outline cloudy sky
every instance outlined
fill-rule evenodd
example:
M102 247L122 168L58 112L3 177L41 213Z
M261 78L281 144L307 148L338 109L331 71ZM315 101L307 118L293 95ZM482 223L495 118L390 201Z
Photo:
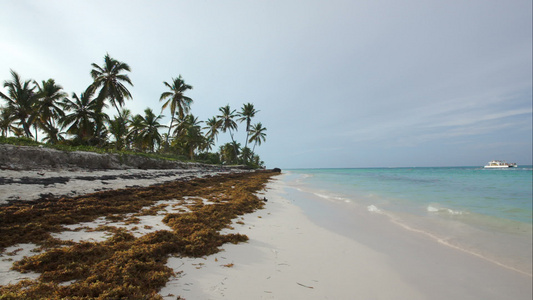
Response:
M266 143L255 148L269 167L295 168L316 167L378 167L482 165L493 159L503 159L521 164L532 164L532 4L530 0L446 0L350 0L164 1L86 1L18 0L0 2L0 81L10 80L10 68L26 79L55 79L69 93L81 93L91 82L91 63L102 64L105 53L130 65L133 97L126 105L136 114L148 107L160 112L159 97L166 89L162 83L180 75L195 88L187 94L194 99L191 112L202 120L218 115L218 108L227 104L236 109L250 101L260 111L255 120L268 128ZM244 145L244 126L241 125L238 140ZM228 141L230 136L220 135L219 143Z

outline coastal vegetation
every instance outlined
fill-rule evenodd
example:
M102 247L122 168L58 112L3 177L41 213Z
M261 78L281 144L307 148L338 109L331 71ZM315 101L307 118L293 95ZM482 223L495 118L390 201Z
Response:
M160 155L169 158L196 161L214 164L244 164L254 168L264 167L264 163L255 152L255 147L266 141L266 128L260 123L252 123L258 111L251 102L244 104L239 112L228 105L219 108L220 114L202 122L191 113L191 106L194 100L185 94L194 87L185 82L181 75L163 83L166 90L161 93L159 100L162 104L161 113L167 110L170 114L170 122L168 126L162 123L164 116L151 108L146 108L142 114L133 114L126 106L126 100L134 100L129 89L134 86L128 74L132 70L128 64L115 59L106 53L102 66L93 62L90 74L93 82L83 91L69 94L53 78L39 82L31 79L24 79L15 71L11 69L11 79L3 82L4 91L0 91L0 129L0 133L3 138L15 137L31 139L45 146L83 147L100 151L129 152ZM234 134L238 129L238 123L245 124L246 136L243 145L235 140ZM220 133L229 133L232 141L219 146L217 152L212 152ZM116 115L110 116L105 110L111 106L116 110ZM254 144L251 150L249 144Z
M36 280L24 280L14 284L0 286L0 299L162 299L158 292L172 276L178 275L166 263L170 256L199 257L216 253L224 243L238 243L248 240L247 236L237 233L222 234L221 229L231 228L232 220L243 214L252 212L264 206L264 201L258 198L256 193L264 189L270 177L276 173L261 171L229 174L183 181L174 181L155 186L106 191L70 198L53 198L36 201L22 201L0 206L0 253L7 247L28 243L40 246L34 255L15 262L13 269L20 272L37 272L41 275ZM135 236L136 227L124 228L123 224L136 224L141 216L165 214L163 222L172 229L154 231L141 236ZM81 241L77 242L56 239L52 234L71 230L92 230L105 232L113 236L102 242ZM67 225L93 221L103 218L109 222L96 228L72 228ZM157 201L175 199L173 206L180 205L180 212L169 212Z

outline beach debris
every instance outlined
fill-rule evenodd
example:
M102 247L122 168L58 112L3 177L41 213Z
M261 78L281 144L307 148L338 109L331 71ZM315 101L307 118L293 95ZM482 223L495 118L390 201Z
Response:
M159 289L167 283L170 277L182 273L167 267L166 262L169 256L190 257L204 257L218 252L224 243L237 243L247 241L248 237L241 234L222 234L221 231L240 215L253 212L265 204L253 193L264 187L271 175L260 173L231 174L187 181L177 181L150 187L114 190L73 197L65 197L27 202L14 202L0 207L0 250L22 243L36 243L43 252L16 262L13 266L13 271L41 273L40 277L0 287L0 294L6 298L29 299L39 299L54 298L56 294L82 298L92 295L106 293L124 299L138 298L140 294L155 298ZM139 236L119 226L102 225L94 229L109 232L110 237L100 242L81 241L77 242L58 239L52 235L64 231L66 225L73 225L100 220L104 222L123 222L145 214L158 214L160 209L146 210L161 200L181 198L186 196L195 197L198 201L187 212L179 213L168 211L162 222L173 230L160 230ZM206 205L202 200L221 193L227 196L224 202ZM59 284L73 281L65 287ZM202 269L203 263L194 266ZM94 280L103 284L93 285ZM8 252L17 249L11 247ZM233 263L224 266L233 267Z
M233 263L228 263L230 264L221 265L224 267L228 268L232 268L234 265Z
M305 285L297 282L296 283L301 286L307 288L312 289L315 287Z

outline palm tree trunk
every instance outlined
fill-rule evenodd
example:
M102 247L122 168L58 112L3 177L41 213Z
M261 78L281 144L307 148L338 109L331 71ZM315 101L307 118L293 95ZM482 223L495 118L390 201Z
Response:
M21 120L22 126L27 138L33 137L30 130L29 126L25 120Z
M235 158L238 159L237 148L236 150L235 144L236 144L234 140L233 133L232 134L231 130L229 130L230 132L230 136L232 141L234 152Z
M171 117L171 121L168 132L166 139L166 143L165 147L166 147L165 151L168 150L170 145L169 144L169 140L170 134L172 127L173 121L174 119L172 115Z
M250 123L251 122L247 121L247 125L246 130L247 132L245 144L245 149L247 146L249 135L249 131Z

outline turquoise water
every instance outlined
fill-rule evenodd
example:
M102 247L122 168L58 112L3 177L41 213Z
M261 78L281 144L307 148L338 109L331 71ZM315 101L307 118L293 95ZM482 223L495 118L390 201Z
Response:
M295 176L300 175L297 180L302 184L314 189L319 196L340 200L356 202L383 210L405 212L420 215L451 215L464 217L469 215L521 222L532 224L533 172L531 166L499 170L468 167L410 168L331 169L312 169L290 170Z
M358 227L365 227L364 223L354 224L353 220L370 218L383 221L383 226L399 226L407 232L476 256L499 265L531 276L533 272L532 252L533 244L532 216L533 190L533 170L531 166L500 170L485 169L477 167L403 168L333 169L302 169L285 171L282 182L287 197L302 208L310 218L321 225L360 241L364 239Z

